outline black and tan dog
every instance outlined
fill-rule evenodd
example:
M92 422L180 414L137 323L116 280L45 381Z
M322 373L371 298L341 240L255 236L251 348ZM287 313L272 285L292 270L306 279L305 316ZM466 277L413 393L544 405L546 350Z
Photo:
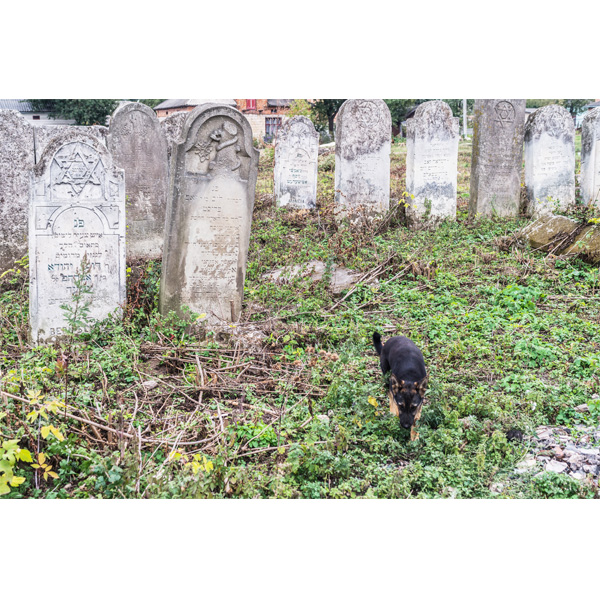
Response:
M390 403L390 412L399 417L402 427L411 429L411 440L418 439L418 434L415 429L416 422L420 418L427 381L427 375L423 355L415 343L403 336L396 336L389 339L382 346L380 333L373 332L373 344L380 358L380 363L383 374L391 371L388 394Z

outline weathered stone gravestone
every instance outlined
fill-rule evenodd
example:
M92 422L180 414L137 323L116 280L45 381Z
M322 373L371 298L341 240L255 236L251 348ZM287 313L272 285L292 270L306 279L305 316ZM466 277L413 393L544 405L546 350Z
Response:
M32 127L27 123L20 113L14 110L0 110L0 275L14 266L14 261L23 257L27 252L27 218L31 184L29 170L34 164L34 151Z
M475 100L474 112L475 117L472 156L469 208L470 216L481 215L486 216L515 217L519 214L525 114L525 100Z
M407 152L406 191L413 196L407 202L406 214L410 225L420 222L433 223L445 218L456 219L457 168L459 133L459 119L452 116L452 112L448 104L442 101L430 101L419 105L413 118L407 121Z
M582 198L585 204L590 204L595 203L596 206L600 206L600 108L595 108L588 112L583 120L582 129L581 171L580 184Z
M343 103L337 115L335 165L335 201L346 214L354 209L362 209L367 212L378 213L387 211L389 207L390 187L391 119L390 111L384 101L379 99L351 99Z
M275 148L274 185L277 205L300 209L311 209L316 207L319 134L315 129L313 124L307 117L298 116L290 119L284 123L277 133Z
M39 162L44 150L53 137L66 132L75 133L89 133L95 136L106 146L106 132L109 130L105 127L97 126L41 125L33 126L33 131L35 154L35 163Z
M69 325L63 305L80 308L89 298L89 319L102 320L125 303L125 192L123 171L113 166L110 154L96 136L80 132L65 132L52 138L32 173L33 182L29 214L30 298L30 323L32 340L36 343L52 341L65 334L65 328ZM73 296L78 283L92 290L78 304Z
M169 168L173 149L180 136L186 119L189 114L188 112L179 112L168 116L161 121L161 128L165 136L167 144L167 157Z
M109 127L108 146L116 166L124 169L127 201L127 259L156 259L162 256L165 216L168 186L167 143L157 117L153 110L144 104L133 102L120 106L112 116Z
M246 118L237 110L225 105L205 104L190 112L183 129L181 140L173 150L171 182L166 223L161 285L160 309L163 314L173 311L182 314L182 306L188 306L194 313L205 314L211 324L238 320L241 310L244 283L257 176L259 152L253 146L251 128Z
M564 210L575 202L575 146L574 139L575 131L573 119L567 110L557 105L549 105L540 108L530 115L525 126L525 182L527 194L527 214L535 218L552 213L558 209Z

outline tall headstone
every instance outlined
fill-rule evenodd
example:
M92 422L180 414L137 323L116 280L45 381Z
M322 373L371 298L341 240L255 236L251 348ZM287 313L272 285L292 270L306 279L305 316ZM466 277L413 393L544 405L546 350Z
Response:
M581 170L580 185L582 198L585 204L590 204L595 203L596 206L600 206L600 108L595 108L588 112L583 120L581 142L582 142L581 159Z
M127 259L157 259L162 256L165 216L168 186L167 145L165 137L155 113L151 108L141 103L132 102L123 105L117 109L110 120L108 142L108 146L116 166L124 168L127 200Z
M470 215L509 217L515 217L519 214L525 116L525 100L516 100L494 99L492 100L475 100L474 111L474 129L472 155L469 209Z
M406 212L410 225L421 222L434 224L444 218L456 219L457 185L457 170L459 131L459 119L452 116L452 111L446 102L440 101L430 101L419 105L413 118L407 121L407 149L406 192L415 198L408 199Z
M52 341L64 335L68 321L61 305L75 306L74 294L77 282L91 288L91 294L82 298L91 300L89 319L102 320L125 303L125 192L123 171L113 166L111 155L97 137L88 133L67 131L52 138L31 175L33 184L29 212L30 302L30 323L32 340L36 343ZM83 268L84 257L89 266L88 274Z
M175 113L164 118L161 122L161 129L163 130L167 143L167 156L169 168L173 149L180 136L186 119L189 113L184 111Z
M34 164L34 149L32 128L17 110L0 110L0 274L14 266L14 261L23 257L27 252L27 218L31 184L29 170Z
M379 99L351 99L343 103L337 115L335 160L335 201L344 212L359 208L374 213L386 212L389 208L390 186L391 120L390 112L384 101Z
M173 149L171 181L167 211L161 285L160 310L163 314L173 311L182 314L183 305L199 314L206 314L209 322L236 321L240 316L257 176L259 152L253 147L252 130L247 120L238 110L225 105L205 104L192 110L186 119L180 141Z
M524 140L525 144L525 182L527 194L527 215L536 218L550 214L557 209L564 210L575 203L575 131L573 119L567 110L557 105L548 105L538 109L530 115L526 123Z
M274 185L277 205L300 209L311 209L316 207L318 156L319 135L309 118L302 116L296 116L286 121L277 132L275 148Z

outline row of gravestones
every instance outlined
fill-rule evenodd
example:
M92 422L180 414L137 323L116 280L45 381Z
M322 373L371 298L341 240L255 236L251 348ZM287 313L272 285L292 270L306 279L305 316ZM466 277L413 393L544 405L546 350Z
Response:
M58 136L84 133L94 136L112 155L115 165L124 169L127 198L127 259L146 258L158 258L162 256L163 236L168 186L169 160L173 146L181 131L187 113L176 113L159 123L154 111L140 103L129 103L116 110L111 119L110 126L32 126L15 110L0 110L0 237L0 274L9 268L27 252L27 212L32 190L31 169L39 163L49 142Z
M0 191L2 252L15 258L10 242L19 239L19 227L28 220L31 282L30 309L33 340L42 341L59 338L66 323L63 306L72 300L78 282L77 273L86 257L85 283L92 283L93 295L90 317L99 320L125 300L125 259L163 257L160 309L180 311L186 305L214 322L236 320L240 314L259 153L253 148L251 129L243 114L226 106L206 105L164 121L161 128L152 110L133 102L115 111L109 129L74 127L32 132L17 112L0 110ZM336 150L336 200L343 208L365 207L380 212L389 208L391 121L387 106L380 100L347 100L339 111ZM524 123L524 101L477 101L471 192L471 210L484 214L514 215L518 211L519 181ZM436 101L422 104L408 126L407 189L415 197L408 209L410 218L419 219L453 216L456 210L456 174L458 125L445 102ZM535 112L526 129L527 176L535 198L547 195L569 202L574 195L574 153L572 121L560 107L547 107ZM278 136L276 149L275 186L279 203L295 207L314 207L316 198L317 138L311 122L301 117L288 121ZM582 160L582 189L598 152L594 135L599 119L591 112L584 124ZM29 204L29 219L23 219L23 205ZM592 177L593 185L600 186L600 177Z
M526 213L536 218L560 208L564 210L575 203L575 133L573 120L568 112L557 104L540 108L525 121L525 100L477 100L475 104L475 122L472 157L469 211L472 215L515 217L520 211L521 168L525 146L525 184L527 195ZM337 203L344 208L370 208L379 213L389 209L391 128L390 112L382 100L347 100L339 111L336 138L335 186ZM443 218L456 218L457 168L459 124L448 105L440 100L422 103L407 124L406 189L411 198L407 203L408 222L434 222ZM285 123L276 140L275 161L275 193L278 205L306 209L316 207L318 144L318 136L311 122L304 117L296 117ZM600 186L600 108L587 114L582 127L581 192L586 204L598 198Z
M205 104L186 115L171 147L170 177L167 177L167 145L153 113L141 105L131 103L120 108L112 117L106 142L84 128L63 128L55 131L35 165L29 168L29 204L30 322L32 340L37 343L57 340L73 326L72 309L88 297L82 290L91 289L91 302L87 316L90 321L101 320L125 302L126 258L163 256L160 311L182 313L185 305L214 324L238 319L241 308L258 165L258 152L253 146L251 126L241 113L227 106Z

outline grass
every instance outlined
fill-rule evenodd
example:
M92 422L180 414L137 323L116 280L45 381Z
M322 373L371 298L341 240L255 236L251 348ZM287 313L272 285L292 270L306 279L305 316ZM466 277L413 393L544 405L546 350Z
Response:
M536 478L514 472L514 466L528 452L536 425L598 425L600 403L591 397L600 392L600 289L598 269L576 260L562 261L507 242L526 220L468 219L470 146L461 142L458 164L458 219L433 230L408 230L397 210L387 224L340 225L333 219L334 156L320 156L317 212L290 212L273 206L273 150L261 152L242 318L237 330L213 335L202 327L156 312L160 263L130 265L127 308L124 320L108 320L70 346L31 347L27 341L27 305L26 264L0 280L0 381L0 440L15 440L38 461L41 452L58 477L42 478L28 461L17 461L15 473L25 480L3 497L152 498L200 497L227 498L500 498L598 497L597 483L551 474ZM422 348L430 375L430 392L415 442L386 408L385 386L370 339L375 329L386 337L406 334ZM280 284L264 277L271 269L322 260L329 268L322 282L299 276ZM328 274L334 264L372 275L348 294L335 295L328 289ZM405 151L395 145L392 157L391 207L396 205L404 193ZM515 427L527 434L523 443L507 441L506 432ZM250 334L260 336L261 342L253 345ZM589 413L574 409L587 403Z

